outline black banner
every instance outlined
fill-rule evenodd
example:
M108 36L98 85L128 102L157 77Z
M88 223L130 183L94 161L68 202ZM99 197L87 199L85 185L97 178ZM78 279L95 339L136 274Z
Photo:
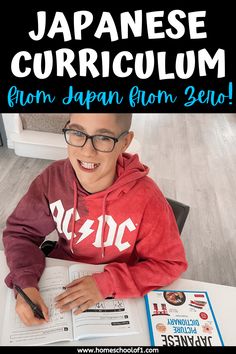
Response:
M61 354L65 353L82 354L147 354L182 353L224 353L228 352L234 348L232 347L188 347L176 346L166 347L136 346L74 346L52 346L50 348L50 352ZM32 350L37 354L44 353L49 348L44 346L28 347L30 346L20 346L18 347L2 347L4 350L4 352L8 350L12 352L23 353L32 352Z

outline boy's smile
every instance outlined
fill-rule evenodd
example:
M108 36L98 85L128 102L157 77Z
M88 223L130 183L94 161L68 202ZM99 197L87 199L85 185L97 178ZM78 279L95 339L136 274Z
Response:
M78 160L78 163L81 169L82 170L86 172L89 172L90 173L95 171L96 169L100 164L89 162L82 161Z
M76 175L80 183L85 190L91 193L95 193L103 190L109 187L114 181L116 177L116 165L119 155L127 149L133 137L133 133L131 132L123 136L115 143L114 148L111 152L100 152L95 149L90 138L88 138L84 146L79 147L68 145L68 155ZM107 137L117 138L123 131L123 127L119 123L119 118L114 114L86 114L80 113L78 114L72 114L70 120L68 127L70 129L74 129L90 136L97 135L103 135Z

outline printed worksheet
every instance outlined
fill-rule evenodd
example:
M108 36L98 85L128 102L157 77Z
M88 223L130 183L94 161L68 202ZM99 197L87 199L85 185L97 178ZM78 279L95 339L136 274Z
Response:
M74 310L62 313L55 307L55 297L64 291L63 287L72 281L81 277L103 270L103 266L77 264L70 266L59 266L47 267L44 271L39 283L40 291L45 302L49 309L50 321L45 324L34 326L25 326L20 320L15 311L15 300L13 291L9 289L5 315L4 322L4 328L2 336L2 341L3 345L13 346L42 345L62 341L67 341L80 340L84 338L101 337L134 334L140 332L140 324L137 316L136 305L134 299L116 299L110 298L98 303L81 314L77 315L72 314Z
M47 344L45 343L67 340L71 340L73 336L71 321L71 312L59 313L61 312L54 307L54 298L63 291L63 286L69 282L67 268L62 266L55 267L50 267L46 268L40 280L39 285L40 291L45 302L49 309L49 314L50 318L48 323L37 326L27 326L22 323L15 311L15 302L14 293L10 288L6 306L2 343L5 345L10 345L15 346L24 345Z
M135 304L132 300L122 299L116 299L110 298L98 303L78 316L72 315L74 334L74 338L84 337L82 338L104 336L104 333L112 335L129 334L138 333L140 325L136 313L137 313ZM88 275L88 272L79 270L77 265L70 267L70 281Z

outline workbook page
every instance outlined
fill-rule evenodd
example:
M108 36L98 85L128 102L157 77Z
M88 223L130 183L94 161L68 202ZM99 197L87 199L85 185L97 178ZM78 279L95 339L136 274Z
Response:
M14 346L39 345L61 341L65 341L72 340L73 336L72 333L71 312L60 313L60 311L56 309L54 305L55 301L54 300L56 296L63 292L63 286L69 283L68 274L68 267L56 266L54 267L46 267L39 283L40 292L45 302L49 309L50 318L48 323L35 326L27 326L22 323L15 311L15 300L13 290L9 289L8 297L6 307L2 340L2 345Z
M91 307L86 311L78 315L72 315L74 334L74 340L79 339L97 337L101 337L123 335L138 333L140 330L138 319L136 317L137 312L135 302L130 299L117 299L109 298L102 301ZM102 266L94 268L89 266L88 267L79 265L74 265L70 267L70 279L71 281L87 275L91 275L93 272L102 270Z

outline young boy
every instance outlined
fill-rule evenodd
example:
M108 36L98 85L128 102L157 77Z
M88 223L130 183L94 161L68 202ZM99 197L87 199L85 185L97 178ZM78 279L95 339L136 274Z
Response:
M73 310L78 314L110 295L116 298L138 297L153 289L168 285L181 275L187 268L185 253L172 210L154 181L147 176L149 169L139 161L137 154L132 155L125 152L132 140L134 133L130 131L131 121L131 114L72 114L64 132L68 148L68 159L55 162L36 178L8 220L3 235L3 239L7 261L10 271L6 279L7 286L12 288L16 285L20 286L31 299L40 306L46 320L48 320L48 310L42 299L38 290L38 283L45 266L45 256L39 247L48 234L57 229L59 239L55 248L51 253L50 257L95 264L106 263L104 272L78 279L67 285L66 290L56 298L56 307L63 311ZM23 322L27 325L39 324L45 321L35 317L28 304L18 295L16 299L16 311Z

